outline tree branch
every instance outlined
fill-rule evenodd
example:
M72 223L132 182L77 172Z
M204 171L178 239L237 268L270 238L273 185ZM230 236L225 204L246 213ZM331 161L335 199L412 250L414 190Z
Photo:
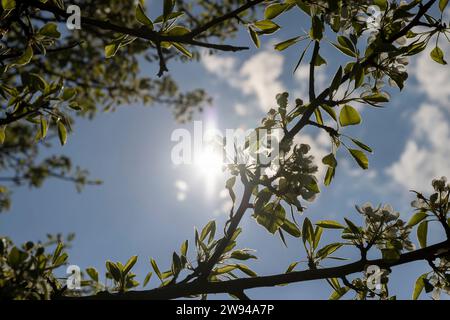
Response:
M155 31L144 28L133 29L125 26L120 26L107 21L103 21L81 16L81 23L86 24L101 29L116 32L159 43L164 41L171 42L177 42L202 47L211 48L224 51L237 51L249 49L245 47L207 43L195 40L194 38L206 30L225 21L242 12L254 6L263 1L264 0L259 0L255 1L252 1L227 14L213 19L203 26L196 29L184 35L176 36L162 35ZM68 18L70 15L63 10L50 3L44 3L34 0L24 0L30 5L44 11L50 12L57 16Z
M253 0L251 1L247 1L247 3L233 11L230 12L220 17L213 18L211 21L200 27L195 29L191 32L192 37L195 37L200 34L204 32L210 28L225 21L234 17L236 17L241 13L252 7L256 6L257 4L261 3L266 0Z
M144 291L131 291L124 293L118 293L112 294L103 292L96 295L78 298L73 298L67 297L62 299L96 299L115 300L124 299L133 300L156 299L172 299L184 297L192 295L205 294L231 293L253 288L267 287L271 287L283 284L295 283L316 280L332 278L342 278L351 274L364 271L367 265L375 265L381 268L389 268L416 261L427 260L435 258L450 251L450 240L444 241L425 248L402 254L398 260L392 261L387 261L382 259L363 261L362 260L342 266L311 270L300 271L282 274L239 279L220 282L215 282L195 281L190 283L186 283Z
M315 100L311 101L309 106L299 121L295 125L283 138L281 143L291 139L307 125L310 118L314 112L317 107L319 107L330 93L330 89L329 87L323 91ZM412 21L397 33L385 40L386 43L391 43L395 41L405 35L413 28L418 24L420 20L432 6L437 0L431 0L421 7ZM375 49L373 53L366 58L360 63L363 68L370 64L374 57L378 54ZM341 80L341 85L350 79L351 73L346 73Z

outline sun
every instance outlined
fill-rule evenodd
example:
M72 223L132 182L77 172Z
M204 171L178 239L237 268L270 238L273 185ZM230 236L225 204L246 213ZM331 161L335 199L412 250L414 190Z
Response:
M223 153L219 147L210 140L207 139L200 151L194 155L194 164L197 172L204 180L207 193L211 193L214 192L216 183L220 180L223 174L223 168L224 164Z
M223 173L222 169L223 163L222 155L211 147L205 147L195 158L194 162L198 173L202 176L205 181L205 186L208 193L214 191L215 185L217 181Z
M207 176L214 176L219 175L222 171L223 162L222 155L218 152L212 148L207 147L197 156L195 160L195 164L201 173Z

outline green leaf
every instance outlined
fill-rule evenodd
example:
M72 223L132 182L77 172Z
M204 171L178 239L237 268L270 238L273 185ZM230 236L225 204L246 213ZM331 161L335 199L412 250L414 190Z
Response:
M190 33L191 32L190 29L187 28L183 26L175 26L168 30L166 34L170 36L182 36Z
M321 107L328 113L333 120L337 121L337 118L336 113L333 108L327 105L322 105Z
M23 54L16 59L10 66L23 66L29 63L31 60L33 56L33 50L31 46L28 46L25 50Z
M260 41L259 37L257 33L253 28L249 26L248 29L249 32L252 40L256 47L256 48L260 48Z
M97 270L93 267L88 267L87 269L86 267L86 272L93 281L98 282L99 280L99 274Z
M411 227L416 225L423 220L428 216L426 212L424 211L420 211L416 213L415 213L408 223L408 227L409 225Z
M381 10L385 11L387 8L388 4L388 0L374 0L374 4L380 8Z
M421 248L425 248L427 245L427 241L428 225L428 221L422 221L419 225L417 229L417 237Z
M258 275L253 271L247 266L242 264L237 264L236 267L244 273L251 277L255 277Z
M325 186L329 186L330 185L332 180L334 177L335 172L335 168L333 167L328 167L326 174L324 178L324 182Z
M152 272L148 272L146 276L143 283L143 287L145 287L147 285L151 278L153 273Z
M357 54L351 50L339 44L333 43L332 44L333 46L343 53L351 57L357 57Z
M228 273L238 268L237 265L228 265L218 268L216 268L213 273L216 275L218 275Z
M362 151L354 149L348 149L350 153L355 160L361 168L366 170L367 169L369 168L369 162L367 156Z
M57 29L57 25L54 23L47 23L39 30L39 34L47 37L56 39L60 38L61 34Z
M106 58L110 58L114 56L116 56L115 55L119 49L119 45L115 43L112 43L105 46L105 56Z
M361 117L359 113L356 109L349 105L345 105L341 110L340 112L339 121L342 127L343 126L356 125L361 123Z
M158 17L154 20L154 24L159 23L166 22L177 18L184 15L184 13L182 12L173 12L166 16L162 15Z
M310 31L310 35L311 39L318 41L320 41L321 40L323 36L324 26L322 22L318 16L314 16L312 19L312 26Z
M4 126L0 126L0 145L3 144L6 138L6 127Z
M160 280L163 280L162 274L161 273L156 262L153 258L150 258L150 262L152 267L154 271L157 275Z
M15 268L27 259L28 255L26 252L20 250L16 247L13 247L9 253L8 256L8 263L9 263L11 267Z
M283 224L281 227L282 229L294 237L298 238L301 236L301 232L297 226L297 225L286 219L285 219Z
M314 110L314 114L316 119L316 121L319 125L323 125L324 123L323 118L321 112L319 108L315 108Z
M123 273L124 275L128 274L128 273L132 268L135 264L137 262L138 258L137 256L132 256L127 262L124 267L123 269Z
M426 272L425 274L423 274L419 277L417 279L415 283L415 284L412 297L413 300L417 300L423 290L425 285L424 280L427 276Z
M346 228L339 223L335 221L329 220L321 220L314 224L323 228L330 229L344 229Z
M269 19L270 20L275 18L285 11L287 9L291 6L288 4L275 3L266 7L264 14L265 19Z
M253 25L257 28L264 32L266 34L272 33L280 29L280 26L270 20L262 20L258 21L255 21Z
M358 227L350 220L346 218L344 218L345 221L349 229L353 234L357 234L357 235L361 233Z
M444 59L444 55L443 50L436 46L431 52L430 55L433 60L438 63L444 65L448 64L447 63Z
M2 0L1 5L2 3L2 8L5 10L13 10L16 6L16 1L14 0Z
M440 0L439 3L439 8L441 12L444 12L445 9L449 1L450 0Z
M290 264L287 269L285 273L289 273L293 271L295 267L300 263L298 262L294 262Z
M214 220L213 220L209 222L208 222L202 230L200 237L200 241L204 241L208 235L214 237L216 229L216 224Z
M136 5L135 17L136 15L136 20L140 23L147 26L148 27L152 30L154 29L153 23L150 18L148 18L143 7L139 2L137 6Z
M58 243L53 254L52 259L52 263L54 264L57 259L58 259L61 254L64 247L62 243L60 242L58 242Z
M317 54L316 59L315 57L314 65L318 67L325 64L326 66L327 62L320 54ZM327 105L326 107L328 107Z
M192 58L193 57L192 53L188 50L181 44L176 42L172 42L172 45L179 51L184 55L188 57L188 58Z
M355 81L355 89L356 89L362 86L364 83L365 76L364 69L359 63L355 63L353 68L352 70L354 74L353 73L353 77Z
M181 255L185 257L187 256L188 248L188 240L186 240L186 242L185 240L181 246L181 250L180 248Z
M318 184L316 180L314 179L313 179L310 184L305 186L308 190L313 192L316 193L320 193L320 189Z
M327 245L319 250L317 253L318 257L319 257L322 259L330 255L342 247L342 244L338 243L333 243L328 245Z
M167 270L169 271L166 271L162 273L161 274L161 279L163 280L167 279L173 275L172 270ZM164 281L163 284L165 284Z
M345 287L341 288L340 288L332 293L332 295L328 298L331 300L338 300L347 293L350 289L351 288Z
M166 21L167 17L171 14L174 8L175 4L175 0L164 0L163 11L164 21Z
M337 161L334 154L332 153L330 153L322 159L322 163L330 167L334 167L333 168L337 167Z
M30 87L36 90L38 90L44 93L45 93L47 88L48 88L48 84L45 80L44 78L39 75L34 73L31 73L27 75L30 83Z
M181 260L177 253L175 252L173 252L172 262L172 266L171 270L173 275L178 275L182 269L182 265Z
M363 143L353 138L351 138L351 141L356 145L362 149L368 152L372 153L373 151L370 147Z
M352 53L352 56L357 57L357 55L355 47L352 41L346 37L344 36L338 36L337 40L338 40L339 45L347 50Z
M379 92L377 93L362 97L363 100L374 103L384 103L389 102L389 97Z
M306 13L306 14L311 15L311 9L309 4L305 3L305 1L301 0L296 0L294 1L299 8Z
M303 60L308 49L313 41L314 40L311 40L302 52L296 65L293 72L294 73L296 72L298 68L301 64Z
M304 243L308 242L311 246L312 245L314 241L313 236L314 238L314 230L312 225L309 219L305 217L302 228L302 233L303 241Z
M279 51L282 51L295 44L301 40L303 38L298 36L299 37L296 37L286 40L275 45L274 48Z
M321 235L322 237L323 229L319 226L318 225L315 229L313 243L313 248L315 249L317 248L319 243L320 243Z
M62 121L58 121L57 123L58 135L60 142L62 146L66 144L67 140L67 130L65 126Z
M77 89L75 88L65 88L61 97L64 101L68 101L72 99L76 96L77 92Z
M47 119L46 121L45 117L41 116L40 119L40 137L41 139L45 138L47 134L48 128Z
M230 258L238 260L244 260L253 259L257 259L257 257L253 255L246 251L242 250L237 250L233 252L232 253L230 257Z
M285 211L283 207L279 204L275 206L273 203L268 203L256 216L256 221L261 225L267 229L270 233L275 234L278 230L284 223L285 219Z
M122 273L119 267L116 263L113 262L108 260L107 262L106 260L106 267L109 272L114 280L118 282L120 281L122 277Z

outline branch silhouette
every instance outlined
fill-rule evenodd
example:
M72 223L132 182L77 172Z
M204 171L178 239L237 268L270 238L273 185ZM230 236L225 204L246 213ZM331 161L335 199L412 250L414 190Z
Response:
M450 252L450 241L447 240L442 242L417 250L400 255L399 259L394 261L387 261L382 259L372 260L363 260L340 266L320 269L300 271L274 275L240 279L218 282L195 281L190 283L185 283L144 291L131 291L124 293L111 294L103 292L96 295L78 298L75 299L84 299L88 300L95 299L128 299L132 300L155 299L173 299L185 297L198 294L206 294L231 293L248 289L266 287L271 287L284 284L304 282L308 281L332 278L340 278L355 273L364 271L368 265L376 265L382 268L389 268L416 261L433 259ZM65 297L64 299L74 299Z

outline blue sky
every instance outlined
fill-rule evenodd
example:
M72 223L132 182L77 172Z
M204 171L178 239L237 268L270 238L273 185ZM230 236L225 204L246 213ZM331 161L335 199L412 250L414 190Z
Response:
M78 120L66 146L52 148L51 153L64 153L105 183L99 187L90 187L78 195L72 185L53 180L46 182L43 188L36 190L21 188L14 191L12 211L0 216L0 234L6 234L16 241L44 239L46 233L75 232L77 236L70 251L70 262L83 268L93 266L103 271L106 259L125 261L132 255L139 255L139 261L134 270L141 281L150 269L149 257L155 258L161 266L169 267L172 254L185 239L193 240L194 226L200 228L213 218L222 224L227 217L226 210L229 201L221 195L225 180L217 179L214 191L206 190L204 176L195 166L174 166L171 161L171 151L175 143L170 140L173 130L180 128L192 129L192 124L178 125L169 110L161 106L147 107L132 105L119 108L116 112L99 114L94 121ZM344 217L359 218L353 206L370 201L375 204L390 203L407 220L412 211L409 204L412 199L411 189L428 192L431 179L445 175L450 177L450 84L449 68L435 64L426 52L409 62L410 78L403 92L391 89L392 99L385 109L360 108L364 120L362 125L346 131L372 147L375 152L370 157L370 170L363 171L342 151L338 158L340 163L336 178L330 188L323 187L320 197L309 205L305 215L314 221L329 218L342 221ZM305 44L301 43L281 53L273 51L273 43L296 36L299 30L309 28L296 12L278 21L284 28L273 36L265 38L261 49L254 49L244 29L231 43L251 45L252 49L244 53L207 56L200 62L184 63L169 62L170 73L182 84L183 89L205 88L214 99L212 107L195 118L207 122L214 118L219 129L256 126L269 108L275 105L274 94L287 90L293 99L304 94L307 84L303 67L294 76L292 71ZM250 264L260 274L283 273L291 262L305 259L300 240L288 239L288 248L253 221L249 212L242 222L243 232L239 240L239 247L256 249L259 259ZM325 299L332 289L323 281L248 291L250 298L287 299ZM410 298L415 278L428 269L421 262L395 268L391 280L391 293L400 298ZM318 85L326 85L343 59L335 49L324 44L321 53L328 61L328 66L318 69ZM328 140L316 130L307 130L300 139L311 145L314 154L318 156L328 154L331 147ZM430 242L439 241L444 234L436 227L429 236ZM142 72L156 75L156 66L142 63ZM332 231L322 240L325 245L339 237ZM355 258L356 252L343 251L342 257ZM440 43L445 53L450 53L448 44ZM157 286L157 279L152 279L151 286Z

